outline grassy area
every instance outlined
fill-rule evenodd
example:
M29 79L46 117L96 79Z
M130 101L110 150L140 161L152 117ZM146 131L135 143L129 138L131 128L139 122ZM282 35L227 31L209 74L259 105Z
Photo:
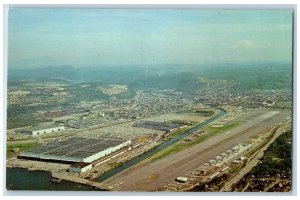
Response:
M254 135L249 137L251 138L249 139L258 139L259 137L259 135Z
M276 104L276 107L286 109L291 109L292 107L292 102L290 101L286 101L288 102L280 102Z
M17 155L18 153L18 152L31 150L33 148L37 146L37 143L35 142L31 142L33 143L25 143L13 144L7 145L7 149L6 154L7 152L7 158L9 158Z
M194 112L202 116L209 117L215 114L215 111L213 110L203 110L199 111L196 111Z
M171 134L170 137L171 138L173 138L181 134L182 134L192 128L193 127L187 127L189 128L184 128Z
M273 162L277 164L279 164L279 163L284 161L284 159L276 157L271 157L272 161Z
M215 134L215 133L227 131L239 125L240 123L241 122L237 122L221 127L210 127L212 126L205 128L205 131L209 132L209 134Z
M239 125L241 123L237 122L232 124L218 128L207 127L205 130L209 133L198 137L194 137L193 140L184 143L181 141L177 142L174 144L162 150L147 159L150 159L150 161L154 161L155 160L160 159L168 155L182 151L186 149L204 141L214 136L219 133L221 133L225 131L227 131Z
M14 115L8 115L7 122L7 128L10 129L18 128L26 126L33 126L39 123L47 122L51 122L52 120L48 118L42 117L37 117L36 115L32 114L16 114Z
M231 163L230 168L228 173L230 174L234 174L239 171L242 167L242 164L232 164Z

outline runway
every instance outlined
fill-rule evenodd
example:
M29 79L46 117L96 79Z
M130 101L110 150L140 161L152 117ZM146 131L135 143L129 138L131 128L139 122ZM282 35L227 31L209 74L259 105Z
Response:
M101 183L112 187L113 190L124 191L151 191L165 184L169 180L173 180L177 177L187 174L209 160L212 159L241 142L246 141L252 136L261 133L268 132L273 124L278 123L292 114L288 111L284 110L280 111L268 110L263 109L259 110L257 109L238 119L233 120L241 122L240 125L228 131L219 134L203 142L175 154L172 154L161 159L150 162L146 160L119 173L103 182Z

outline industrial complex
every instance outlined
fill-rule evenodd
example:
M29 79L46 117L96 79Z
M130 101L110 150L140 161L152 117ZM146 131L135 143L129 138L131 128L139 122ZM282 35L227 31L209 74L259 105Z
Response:
M26 152L22 152L19 157L23 158L40 160L56 162L65 163L82 163L75 165L84 167L88 164L96 160L104 157L131 144L131 140L127 140L112 138L104 138L98 139L73 137L66 140L61 141L57 142L52 142L45 145L40 146L30 151Z
M46 125L23 129L22 133L32 134L32 136L55 132L62 130L65 135L56 134L40 137L30 137L35 140L44 139L38 146L28 150L19 151L17 159L8 160L8 166L27 168L31 170L41 170L50 171L53 181L66 180L92 186L102 190L123 191L188 191L199 184L214 183L227 178L239 176L238 171L251 165L256 166L262 150L286 129L290 125L289 111L284 111L261 109L247 111L244 115L236 115L236 112L231 110L227 115L220 114L222 110L214 109L214 116L208 117L202 116L200 112L173 113L140 120L136 120L96 129L90 129L80 132L74 128L55 125ZM232 186L226 183L224 190L229 191ZM205 124L201 128L198 124ZM208 186L216 191L213 186Z
M157 130L169 132L177 130L179 128L183 128L188 126L177 123L171 123L161 122L147 121L143 121L145 122L138 123L133 126L136 127L144 128L148 129Z

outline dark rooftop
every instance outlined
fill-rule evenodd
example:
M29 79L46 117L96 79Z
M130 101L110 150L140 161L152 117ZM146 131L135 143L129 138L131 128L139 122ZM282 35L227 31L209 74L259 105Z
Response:
M63 156L70 157L85 158L95 154L104 150L110 147L116 146L125 142L125 140L114 138L105 138L97 139L85 138L73 137L66 140L61 141L51 142L33 149L29 153L46 155Z
M164 131L169 131L175 128L177 128L181 126L181 125L176 123L162 122L145 121L144 122L132 125L135 127L150 129Z

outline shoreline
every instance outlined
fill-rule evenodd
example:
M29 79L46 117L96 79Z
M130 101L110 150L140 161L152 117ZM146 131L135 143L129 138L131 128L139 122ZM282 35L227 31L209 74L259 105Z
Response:
M61 180L69 181L74 183L78 183L89 186L94 188L99 189L102 191L109 191L109 189L101 183L100 182L96 182L84 179L84 178L77 177L73 175L69 175L65 173L53 172L51 173L50 173L52 178L58 179Z
M39 171L45 172L49 174L53 179L57 179L71 182L81 184L92 187L99 190L106 191L108 190L104 185L97 182L91 181L83 178L77 177L79 176L68 174L65 170L70 166L66 164L61 164L57 165L57 163L42 163L38 161L34 161L20 160L16 158L14 158L7 161L6 168L13 169L17 168L26 170L30 172ZM53 170L53 165L57 166L61 166L56 170ZM44 167L47 165L49 167ZM7 169L6 172L7 174Z
M33 191L31 190L40 191L52 191L50 192L60 191L106 191L106 190L93 185L86 182L80 181L76 181L64 178L57 179L52 176L51 172L47 171L39 170L29 170L25 168L15 167L6 167L6 183L5 187L7 191L11 192L26 191ZM19 179L20 176L23 179Z

